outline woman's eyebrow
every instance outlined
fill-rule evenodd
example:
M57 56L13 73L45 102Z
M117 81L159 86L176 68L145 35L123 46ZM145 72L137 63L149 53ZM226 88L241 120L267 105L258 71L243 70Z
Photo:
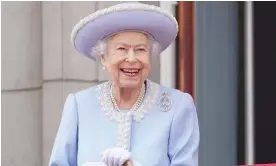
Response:
M116 46L120 45L128 47L134 46L132 47L137 47L141 46L148 47L148 45L146 44L142 44L132 45L124 43L119 43L121 42L115 44L115 46Z

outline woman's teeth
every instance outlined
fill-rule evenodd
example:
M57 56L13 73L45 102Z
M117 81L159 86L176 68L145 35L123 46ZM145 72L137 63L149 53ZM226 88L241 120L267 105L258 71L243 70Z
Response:
M139 71L139 69L122 69L120 70L126 73L138 73Z

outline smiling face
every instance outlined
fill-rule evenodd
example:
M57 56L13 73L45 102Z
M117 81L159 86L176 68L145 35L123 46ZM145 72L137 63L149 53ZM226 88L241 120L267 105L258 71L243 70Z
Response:
M151 66L150 61L150 50L148 37L145 34L137 32L123 32L113 36L108 40L107 45L107 55L101 58L102 63L107 69L111 76L113 82L118 86L122 88L139 88L142 84L148 77Z

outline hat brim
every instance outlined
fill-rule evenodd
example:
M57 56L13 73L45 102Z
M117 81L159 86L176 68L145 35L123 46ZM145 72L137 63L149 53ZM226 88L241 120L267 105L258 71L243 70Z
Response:
M90 21L79 29L78 30L73 41L75 47L77 51L95 60L97 58L90 54L92 48L98 41L103 39L110 35L125 31L136 31L145 32L149 34L156 40L160 43L161 47L161 51L165 50L175 39L177 35L178 30L176 24L168 17L163 14L156 12L152 11L134 10L128 11L121 11L110 13L100 16L94 20Z

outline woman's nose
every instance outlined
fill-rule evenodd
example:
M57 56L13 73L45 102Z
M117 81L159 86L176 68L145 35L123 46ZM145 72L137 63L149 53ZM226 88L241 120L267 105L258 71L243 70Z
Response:
M133 50L129 50L127 58L127 61L131 63L138 61L137 60Z

